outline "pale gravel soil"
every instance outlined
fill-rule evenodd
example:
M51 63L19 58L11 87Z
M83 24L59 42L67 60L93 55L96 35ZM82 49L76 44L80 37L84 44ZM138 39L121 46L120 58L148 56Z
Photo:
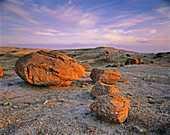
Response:
M47 87L41 87L33 86L25 82L18 77L2 78L0 80L0 95L8 92L16 96L10 99L0 96L0 120L8 122L8 116L13 116L14 120L9 125L9 123L2 128L0 128L0 134L10 135L37 134L46 134L50 135L57 134L73 134L77 135L88 134L123 134L146 134L150 135L161 134L170 134L169 122L169 106L170 98L169 94L170 84L168 73L169 73L169 67L156 65L136 65L132 66L128 66L115 68L111 68L118 70L125 77L132 77L127 83L121 83L119 82L114 86L120 89L120 94L130 100L131 106L128 119L122 124L117 124L105 122L95 117L88 107L88 104L94 100L91 96L90 91L94 84L92 83L90 78L83 78L77 81L73 81L70 87L67 88L51 89ZM54 107L49 104L43 104L47 100L48 100L59 105ZM93 133L88 130L87 126L93 126L97 128ZM135 126L146 129L146 133L140 133ZM3 106L3 104L9 102L13 104L11 105ZM64 99L68 102L60 102L59 99ZM14 85L8 86L7 84L11 83ZM81 87L83 83L86 87Z

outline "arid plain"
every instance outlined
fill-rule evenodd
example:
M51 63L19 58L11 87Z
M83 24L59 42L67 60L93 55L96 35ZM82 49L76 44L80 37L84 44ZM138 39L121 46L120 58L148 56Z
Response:
M169 108L170 96L170 53L163 53L163 56L159 57L152 53L140 53L112 48L110 47L103 47L83 49L56 50L44 49L45 51L59 52L63 53L75 59L78 64L90 64L91 68L97 68L115 70L119 71L124 78L130 78L130 80L123 82L118 82L113 86L119 89L121 95L129 100L131 106L128 117L124 123L118 124L104 121L95 116L89 108L89 103L93 102L94 100L91 95L91 90L94 85L90 77L90 72L86 72L86 77L73 81L69 87L57 88L34 86L24 81L19 77L16 74L14 70L15 62L21 57L29 53L38 51L42 49L12 47L0 47L0 64L3 68L3 77L0 78L0 134L42 134L46 135L59 134L102 134L146 134L151 135L166 134L170 134ZM143 64L124 65L125 61L131 57L141 59L143 59ZM108 51L110 55L103 55Z

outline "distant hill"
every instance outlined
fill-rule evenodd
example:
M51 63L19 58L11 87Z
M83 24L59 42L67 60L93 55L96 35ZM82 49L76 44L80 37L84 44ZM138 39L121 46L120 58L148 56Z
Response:
M82 55L82 57L85 55L97 55L101 53L105 53L106 49L107 50L113 54L119 53L126 54L124 53L135 54L139 54L139 53L131 51L124 50L122 49L118 49L111 47L101 47L91 48L69 49L60 49L56 50L50 49L32 48L18 47L8 47L2 46L4 47L0 47L0 55L4 55L7 54L15 56L22 56L29 53L38 51L39 50L54 51L58 51L68 54L77 52L78 53Z
M18 57L28 54L32 52L35 52L40 50L44 50L51 51L51 49L47 49L35 48L31 48L17 47L6 47L2 46L4 47L0 47L0 55L2 56L3 55L7 55L18 56Z

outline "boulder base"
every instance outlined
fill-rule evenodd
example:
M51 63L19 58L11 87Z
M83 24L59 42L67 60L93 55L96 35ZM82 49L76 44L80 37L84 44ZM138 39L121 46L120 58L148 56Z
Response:
M81 77L84 77L85 75L85 70L82 65L77 64L76 60L64 54L57 52L53 52L40 51L32 53L31 53L22 57L16 61L15 67L15 71L17 74L19 76L24 80L30 83L31 84L42 86L68 86L70 85L72 80L77 80Z

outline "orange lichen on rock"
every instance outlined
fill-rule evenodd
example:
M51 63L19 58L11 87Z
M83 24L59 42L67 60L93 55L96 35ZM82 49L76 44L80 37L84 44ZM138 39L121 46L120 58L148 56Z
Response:
M48 104L53 103L53 101L47 100L45 100L43 104Z
M3 77L3 69L0 65L0 77Z
M99 81L107 84L114 84L119 80L121 76L120 72L116 71L106 70L95 68L96 69L92 69L92 71L90 75L90 76L94 83L95 82Z
M92 89L91 88L91 93L93 97L94 98L95 98L101 95L112 94L119 94L119 89L114 87L110 85L105 84L100 82L96 82L96 83Z
M105 120L112 121L110 122L123 123L125 121L128 116L128 112L130 108L130 104L129 100L128 100L125 98L119 95L109 94L107 95L99 96L98 99L91 103L90 104L89 106L90 108L94 113L96 115Z
M24 80L30 83L31 84L42 86L60 86L60 87L64 86L68 86L70 85L72 80L77 80L81 77L84 77L85 75L85 70L83 66L78 64L75 59L72 58L66 55L59 52L53 52L40 51L32 53L31 53L22 57L16 61L15 67L15 71L17 74L19 76Z
M43 104L45 104L45 105L49 104L49 107L51 108L55 108L59 105L58 104L53 102L54 101L49 100L45 100Z

